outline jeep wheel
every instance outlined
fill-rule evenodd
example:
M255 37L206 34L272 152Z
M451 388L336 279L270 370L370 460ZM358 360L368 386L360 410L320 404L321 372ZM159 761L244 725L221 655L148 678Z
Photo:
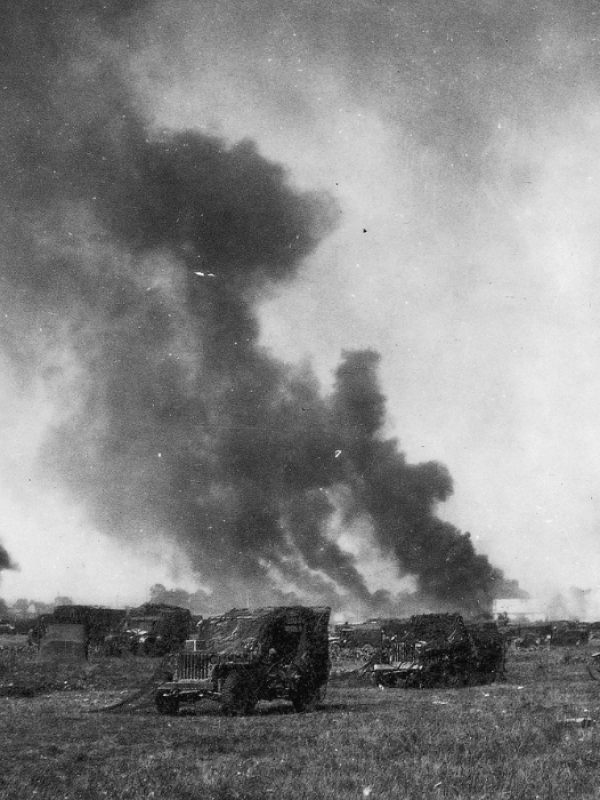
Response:
M155 698L155 703L159 713L173 715L177 713L179 708L179 701L178 697L171 695L166 695L158 694Z
M254 709L258 699L252 678L239 671L231 671L223 683L221 702L222 711L228 715L235 715L250 714Z
M597 659L593 659L591 664L587 665L588 672L591 678L596 681L600 681L600 670Z

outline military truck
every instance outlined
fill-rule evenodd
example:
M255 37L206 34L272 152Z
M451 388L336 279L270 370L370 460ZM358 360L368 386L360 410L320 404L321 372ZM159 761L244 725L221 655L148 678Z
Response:
M503 673L505 651L503 638L494 623L476 626L466 624L460 614L427 614L413 616L403 636L390 641L381 663L374 664L373 669L376 684L382 687L400 686L419 688L429 688L439 686L462 686L474 683L490 682Z
M328 627L331 609L327 607L310 608L295 606L262 608L256 610L234 609L221 616L206 619L199 626L197 638L186 643L186 648L177 655L174 671L155 693L156 708L160 713L173 714L184 704L194 704L203 698L217 701L226 715L250 714L259 700L289 699L297 712L314 708L318 700L322 699L329 674Z
M106 655L121 655L125 653L152 656L163 656L180 648L186 640L192 626L192 616L188 609L168 605L147 603L128 612L122 621L118 630L106 636L104 640L104 651Z
M16 629L15 625L11 624L9 620L0 620L0 635L12 635L16 634Z
M335 631L341 648L358 648L369 646L376 648L380 648L382 644L383 636L382 624L380 620L368 620L367 622L359 623L347 623L335 626Z
M46 618L46 624L59 624L84 625L86 634L88 647L93 650L103 647L106 637L118 631L126 615L126 610L80 605L62 605L56 607L51 616Z

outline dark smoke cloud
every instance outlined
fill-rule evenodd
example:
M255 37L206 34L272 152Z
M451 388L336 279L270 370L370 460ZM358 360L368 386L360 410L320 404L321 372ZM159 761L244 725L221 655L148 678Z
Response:
M343 437L348 473L346 479L353 487L353 506L351 512L367 511L374 523L380 543L386 553L394 556L403 569L419 577L419 588L423 595L443 604L485 604L496 582L501 582L501 573L492 567L485 557L476 554L469 535L463 534L450 524L435 517L436 505L449 497L452 492L452 481L445 467L435 462L413 465L407 464L396 440L382 438L381 431L385 418L384 399L379 389L376 372L379 357L374 352L347 353L337 372L337 380L333 397L333 413Z
M5 548L0 544L0 572L4 570L12 569L16 568L9 555Z
M58 473L104 532L140 541L161 532L177 540L212 593L214 602L228 605L247 591L271 601L281 597L272 586L273 576L316 600L341 604L350 597L377 609L394 599L369 589L354 557L340 547L330 527L336 512L349 524L366 516L372 521L376 542L403 573L415 574L421 596L434 603L470 609L488 601L501 574L474 550L471 539L435 516L436 508L453 490L448 472L438 464L407 465L396 441L384 438L385 404L377 379L378 355L372 352L344 353L331 397L323 397L309 369L295 370L273 360L259 345L254 303L275 283L291 279L334 223L337 211L331 199L299 192L290 186L283 168L264 159L251 141L231 145L207 135L151 131L123 77L117 40L105 36L142 4L56 3L43 7L26 3L14 8L3 36L2 60L10 69L5 99L13 114L2 135L7 155L3 169L12 213L4 231L6 297L36 322L35 328L20 327L12 306L7 348L26 374L35 375L53 347L62 346L74 355L70 369L57 363L43 377L59 376L74 393L64 419L51 434L41 460L50 474Z

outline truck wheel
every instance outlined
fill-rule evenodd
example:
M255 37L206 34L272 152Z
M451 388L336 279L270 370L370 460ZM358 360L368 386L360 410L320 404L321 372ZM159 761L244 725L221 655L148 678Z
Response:
M149 657L153 657L157 655L157 649L155 640L151 639L147 639L144 643L143 648L145 656Z
M159 713L173 715L177 713L179 708L179 700L176 696L160 694L156 696L155 701L156 706Z
M298 712L314 711L319 699L319 690L309 686L300 684L296 688L291 697L292 704L295 711Z
M447 676L446 681L446 685L450 688L462 688L468 686L470 682L471 678L469 673L456 673Z
M257 701L256 691L253 682L252 678L238 671L231 671L224 681L222 689L221 706L224 713L228 715L239 715L252 713L256 705Z

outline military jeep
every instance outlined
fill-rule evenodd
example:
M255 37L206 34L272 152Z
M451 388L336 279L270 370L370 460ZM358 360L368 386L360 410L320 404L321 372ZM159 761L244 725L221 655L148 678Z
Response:
M160 713L176 714L182 704L193 704L205 698L217 701L226 715L250 714L259 700L289 699L297 712L312 709L323 696L330 669L328 646L329 607L310 608L297 606L264 608L253 611L235 609L221 616L203 620L198 629L197 638L186 642L186 648L176 656L173 673L155 692L156 707Z

